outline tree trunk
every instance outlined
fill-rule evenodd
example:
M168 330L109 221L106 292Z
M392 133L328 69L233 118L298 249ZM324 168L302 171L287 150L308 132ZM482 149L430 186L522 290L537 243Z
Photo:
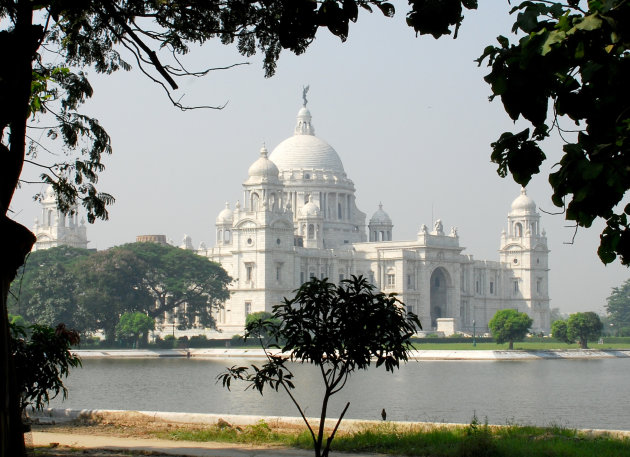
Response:
M29 230L7 217L12 199L22 171L25 157L26 125L29 112L29 104L31 95L32 65L43 34L43 27L33 26L32 15L32 3L28 0L18 0L12 4L16 9L13 18L15 27L0 37L0 43L4 52L2 65L0 69L0 138L8 138L8 146L0 143L2 162L0 169L0 231L6 241L0 245L0 370L2 378L0 382L0 457L20 457L25 455L18 387L10 347L7 301L10 284L15 277L18 268L23 264L25 256L31 250L36 238Z
M580 337L579 340L580 348L583 349L588 349L588 345L587 344L588 342L586 337Z
M509 342L509 350L513 350L513 342L511 339Z
M0 392L0 457L19 457L25 455L23 428L19 403L19 394L16 375L10 349L10 337L8 323L7 299L10 285L16 274L17 270L23 263L26 254L30 251L35 240L34 235L26 228L2 215L0 219L0 232L6 234L10 242L2 244L2 262L0 266L0 290L1 294L0 327L0 370L4 375L1 381Z

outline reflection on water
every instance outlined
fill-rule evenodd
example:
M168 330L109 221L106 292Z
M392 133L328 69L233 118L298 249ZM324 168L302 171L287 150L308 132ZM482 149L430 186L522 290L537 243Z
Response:
M630 359L598 359L592 360L489 361L412 361L393 374L380 368L354 374L343 391L333 397L329 417L336 417L348 400L352 403L345 417L361 419L380 419L380 410L386 408L388 420L452 422L469 422L473 414L494 424L515 423L545 425L553 424L581 428L630 429L630 382ZM263 397L256 391L244 390L245 384L234 383L230 392L215 383L215 376L227 366L247 364L246 360L234 359L214 361L190 359L83 359L83 369L73 370L66 383L69 389L69 398L64 402L55 399L50 406L78 409L114 409L239 414L299 416L285 393L269 390ZM307 416L319 416L318 400L322 397L319 373L310 366L295 365L296 383L296 396L305 408Z

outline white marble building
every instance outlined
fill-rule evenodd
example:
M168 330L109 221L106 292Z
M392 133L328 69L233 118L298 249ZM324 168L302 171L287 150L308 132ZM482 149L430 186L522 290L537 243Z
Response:
M52 186L48 186L41 202L41 219L36 217L33 228L33 232L36 237L36 242L33 247L32 251L47 249L59 246L70 246L70 247L87 249L88 243L85 222L84 218L80 221L76 207L71 214L64 214L58 209L55 195Z
M510 308L528 313L534 320L532 331L548 333L550 328L547 240L534 202L523 189L513 202L508 217L508 229L501 234L499 261L474 260L472 255L463 254L456 228L445 231L439 219L431 229L422 225L416 239L398 242L393 239L393 222L380 205L366 226L366 215L356 207L354 185L347 175L340 157L334 149L316 136L305 99L305 105L299 110L294 135L280 143L271 154L263 147L257 160L249 167L247 180L243 184L242 203L237 202L233 210L227 205L216 218L216 245L211 248L201 247L198 253L220 263L232 277L231 296L215 320L225 336L242 333L246 315L252 312L268 311L311 277L328 278L336 282L353 275L363 275L385 292L396 292L409 309L418 314L425 331L440 330L447 334L455 332L472 333L474 320L478 331L484 332L497 309Z

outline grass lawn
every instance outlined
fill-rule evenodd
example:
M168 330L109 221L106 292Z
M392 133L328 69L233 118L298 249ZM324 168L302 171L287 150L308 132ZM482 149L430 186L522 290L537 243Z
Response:
M471 338L471 343L451 343L447 342L441 343L414 343L415 349L424 350L507 350L509 345L508 343L501 344L485 342L478 342L474 348ZM579 344L570 344L560 343L556 341L548 342L514 342L514 350L556 350L579 349ZM589 349L630 349L630 343L612 343L598 344L595 342L589 344Z
M339 433L334 441L332 449L336 451L398 455L444 457L616 457L630 454L630 439L605 436L591 436L570 429L515 426L495 427L481 424L474 418L470 425L458 428L440 427L424 428L420 425L411 427L390 423L362 428L357 431ZM240 428L227 425L220 427L209 427L202 430L177 430L156 433L161 438L191 441L222 441L259 444L275 444L312 450L312 442L307 431L298 432L276 431L263 422L257 425Z

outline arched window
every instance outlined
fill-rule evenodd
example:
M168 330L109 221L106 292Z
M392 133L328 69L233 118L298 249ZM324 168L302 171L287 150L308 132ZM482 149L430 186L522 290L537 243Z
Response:
M223 240L223 233L221 229L220 228L217 232L217 238L218 242L224 241Z
M315 238L315 229L313 224L309 224L308 227L308 239L312 239L311 240Z
M269 206L271 210L275 210L276 206L276 197L275 193L272 193L269 198Z
M256 211L258 210L259 202L260 199L258 194L254 192L254 193L251 194L251 209L252 211Z
M230 230L225 230L224 234L224 238L223 238L225 243L230 243L231 239L231 234Z
M518 237L522 237L522 227L521 223L516 223L514 227L515 227L515 236Z

